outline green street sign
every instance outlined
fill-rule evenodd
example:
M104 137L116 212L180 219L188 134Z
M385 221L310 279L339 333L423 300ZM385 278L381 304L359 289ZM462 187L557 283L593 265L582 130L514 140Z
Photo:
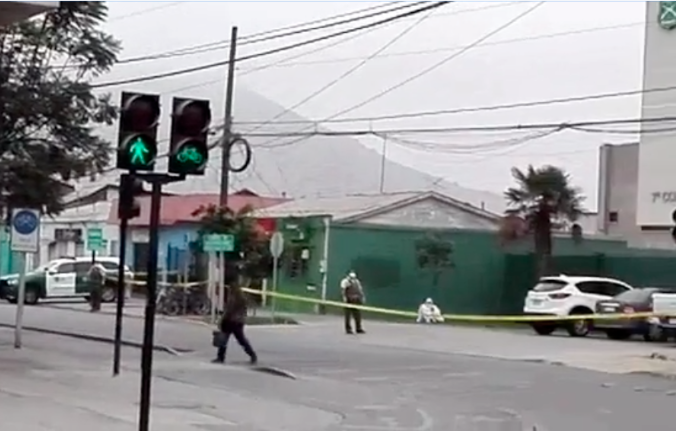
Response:
M103 230L100 228L91 228L87 230L87 251L101 251L107 249L107 240L103 238Z
M233 235L227 234L212 234L206 235L203 239L203 251L208 252L230 252L234 251L235 247L235 239Z
M661 27L666 30L672 30L676 28L676 1L663 1L659 3L659 9L658 22Z

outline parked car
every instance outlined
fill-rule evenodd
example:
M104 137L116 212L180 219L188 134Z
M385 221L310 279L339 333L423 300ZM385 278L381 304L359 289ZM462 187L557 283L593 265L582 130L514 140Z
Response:
M619 280L608 278L599 277L559 275L555 276L543 277L527 294L524 305L523 314L537 316L554 316L558 317L580 315L593 315L598 301L612 298L624 292L633 290L633 287ZM592 329L593 323L590 319L582 319L578 320L558 321L540 321L530 324L538 335L550 335L559 327L565 328L571 336L580 337L587 336Z
M90 293L90 285L87 279L87 274L92 265L92 257L78 257L74 258L62 258L51 261L25 274L25 304L36 304L42 299L88 298ZM4 299L12 303L17 303L19 274L12 274L0 277L0 299ZM97 257L95 261L99 263L115 278L120 264L118 257ZM116 297L115 283L107 283L102 294L102 301L111 303ZM125 279L134 278L131 270L125 265Z
M657 318L660 326L664 332L667 339L671 337L676 338L676 292L672 291L671 293L657 293L653 295L653 312L658 316Z
M604 331L610 339L620 340L627 339L636 334L641 335L647 341L666 341L666 332L660 325L659 319L655 317L610 320L602 319L594 321L595 328ZM653 295L660 293L674 292L673 289L646 287L624 292L611 299L598 301L596 307L596 314L625 314L653 312Z

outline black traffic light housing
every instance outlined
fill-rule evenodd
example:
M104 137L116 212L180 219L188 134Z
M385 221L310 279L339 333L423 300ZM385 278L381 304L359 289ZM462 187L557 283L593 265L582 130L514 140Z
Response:
M121 177L120 183L118 205L118 219L122 220L123 219L130 220L139 217L141 213L141 205L135 198L145 193L142 181L132 175L124 174Z
M672 238L676 243L676 226L674 226L671 231ZM672 213L672 220L676 225L676 211L675 209Z
M150 94L122 92L118 136L117 168L132 171L153 171L157 152L157 133L161 110L159 96Z
M167 170L171 173L187 175L203 175L207 165L209 156L208 137L208 132L211 120L210 102L205 100L174 98L173 102L169 161Z

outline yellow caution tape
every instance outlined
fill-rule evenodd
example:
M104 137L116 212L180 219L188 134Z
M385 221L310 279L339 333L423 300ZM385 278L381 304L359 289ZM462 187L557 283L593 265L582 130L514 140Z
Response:
M536 316L530 315L504 315L500 316L484 315L442 314L445 321L468 322L483 322L487 323L496 322L511 322L518 323L564 321L589 320L614 320L643 319L653 317L668 317L650 312L642 312L644 313L618 314L592 314L561 316L549 315ZM413 318L418 318L418 312L388 309L363 305L349 304L342 302L318 299L286 294L277 292L264 292L255 289L243 288L242 290L248 293L299 302L343 308L350 308L386 315Z
M465 322L502 323L526 323L585 320L620 320L643 319L654 317L661 318L676 317L671 315L658 314L651 312L641 312L637 313L587 314L561 316L553 315L485 315L445 314L441 315L445 321ZM269 291L247 288L241 288L244 292L259 296L263 296L297 302L341 308L350 308L378 314L410 318L418 318L418 312L382 308L365 305L350 304L342 302L314 298ZM164 283L158 281L158 286L166 287L187 288L208 284L206 281L183 283ZM146 285L145 281L126 280L127 284L142 286ZM116 281L116 277L106 277L112 281Z

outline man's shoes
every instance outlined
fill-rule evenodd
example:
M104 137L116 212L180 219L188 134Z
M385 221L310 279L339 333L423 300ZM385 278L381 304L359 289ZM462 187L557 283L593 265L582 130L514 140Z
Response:
M216 364L222 364L224 363L224 359L216 358L211 361L211 363Z
M346 329L345 331L347 335L352 335L355 333L350 329Z
M251 357L249 363L249 364L254 366L257 365L258 361L258 358L256 357Z
M358 335L359 334L366 334L366 332L362 329L360 329L356 331Z

